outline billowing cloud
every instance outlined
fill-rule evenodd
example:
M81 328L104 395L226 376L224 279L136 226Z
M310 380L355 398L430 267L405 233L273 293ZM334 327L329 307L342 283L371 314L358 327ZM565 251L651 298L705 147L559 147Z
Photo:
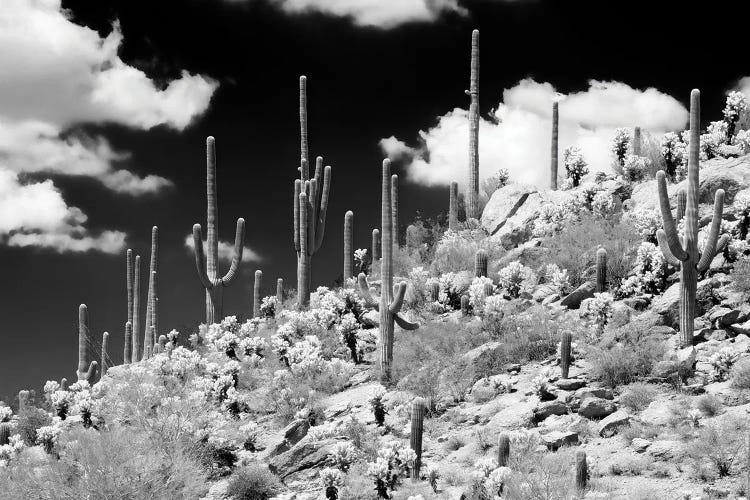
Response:
M50 180L36 183L22 184L15 173L0 168L0 242L10 246L25 247L30 246L51 248L59 252L83 252L94 250L110 253L119 253L125 246L125 234L119 231L104 231L94 237L90 234L85 225L87 217L80 209L68 206Z
M479 134L480 180L488 177L501 168L508 169L512 181L548 187L549 178L552 101L559 100L559 129L560 169L562 169L562 149L575 144L580 147L592 173L611 170L610 142L615 128L639 126L646 131L657 133L684 128L689 113L679 101L655 89L637 90L623 83L591 81L587 90L566 95L558 94L551 84L525 79L513 88L504 90L503 100L489 119L481 118ZM393 160L406 159L407 179L423 185L446 185L455 180L462 184L468 176L468 111L457 108L438 118L435 126L426 131L419 131L418 146L410 146L395 137L380 140L381 149Z
M123 37L116 22L110 34L103 39L96 31L72 22L58 0L5 0L0 11L0 66L0 173L6 179L16 179L16 173L33 173L38 177L67 175L92 177L114 192L136 196L156 193L172 185L172 181L153 174L141 176L117 165L129 159L129 154L113 150L107 139L82 133L80 125L112 123L140 130L161 126L182 130L206 110L218 83L208 78L183 72L179 78L162 85L155 84L146 74L122 61L117 54ZM84 251L87 245L79 243L88 236L78 234L78 242L67 241L54 231L45 237L43 233L8 238L5 243L54 247L66 251ZM114 248L118 243L116 238L94 242L90 248ZM45 190L59 194L50 183L41 183Z
M231 262L234 250L234 242L219 241L218 249L219 259L225 262ZM242 262L253 262L258 263L262 261L262 259L259 254L247 246L243 246L243 251ZM190 233L185 239L185 246L192 254L194 247L193 237ZM203 243L204 252L208 252L205 239Z

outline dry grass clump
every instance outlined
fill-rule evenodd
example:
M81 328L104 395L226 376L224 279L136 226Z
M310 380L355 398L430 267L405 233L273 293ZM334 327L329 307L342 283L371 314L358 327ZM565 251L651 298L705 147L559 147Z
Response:
M620 404L634 411L641 411L647 407L656 397L658 395L658 391L653 387L644 383L637 382L625 387L620 397Z

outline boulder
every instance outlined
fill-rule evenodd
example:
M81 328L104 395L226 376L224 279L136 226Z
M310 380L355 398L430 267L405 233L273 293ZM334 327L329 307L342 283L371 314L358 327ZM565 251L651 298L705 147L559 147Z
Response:
M737 193L750 187L750 155L736 158L716 158L701 163L699 190L699 202L713 205L715 191L722 188L725 192L725 204L731 204ZM677 185L682 188L687 186L687 179Z
M534 419L538 422L544 421L548 417L552 415L563 415L568 413L568 406L559 400L552 401L540 403L533 411Z
M283 438L279 443L272 445L268 456L271 457L275 456L287 451L306 436L310 426L309 420L303 419L296 419L288 424L283 430Z
M643 424L659 426L668 425L674 415L671 405L668 401L657 400L650 403L648 407L642 411L638 418Z
M566 391L574 391L583 387L586 385L586 381L581 379L573 378L566 379L559 379L553 384L560 389Z
M613 401L595 397L589 397L582 401L578 410L579 415L591 419L598 419L603 418L613 413L617 410L616 406Z
M598 427L598 432L601 437L610 437L617 433L620 427L628 425L630 421L630 416L625 412L621 410L618 410L601 420Z
M503 227L509 219L516 215L526 202L530 195L539 191L534 185L511 183L495 191L485 207L481 216L481 224L492 236Z
M651 441L647 439L641 438L634 438L631 443L631 447L634 451L638 453L642 453L651 445Z
M581 401L592 397L611 400L615 397L612 390L608 388L597 388L585 387L587 388L582 388L576 391L574 396Z
M729 329L736 334L750 335L750 319L742 323L729 325Z
M592 298L596 289L594 282L587 281L581 285L575 290L564 298L562 300L559 305L567 307L570 309L578 309L582 301L588 298Z
M680 441L672 440L656 440L648 448L648 454L655 458L655 459L664 461L673 460L681 456L682 454L683 445Z
M543 443L549 451L556 451L561 447L567 445L577 445L579 441L579 437L577 432L569 431L564 432L562 431L553 431L540 436Z
M504 348L504 343L496 341L492 341L479 346L465 353L462 357L463 360L473 367L477 369L477 373L482 373L482 367L486 366L489 361L500 356Z
M283 479L293 474L301 471L324 466L327 461L328 455L332 453L335 448L336 440L331 439L319 442L311 442L307 440L298 443L290 449L272 459L269 464L269 469L278 476Z
M654 298L651 308L652 312L662 317L665 323L673 328L679 328L680 287L680 283L678 282L673 284L661 295Z

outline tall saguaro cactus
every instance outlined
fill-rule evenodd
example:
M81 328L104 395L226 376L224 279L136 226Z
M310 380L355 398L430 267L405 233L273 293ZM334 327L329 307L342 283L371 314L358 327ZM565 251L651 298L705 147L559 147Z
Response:
M215 139L209 135L206 142L207 153L207 260L204 256L202 234L200 224L194 224L193 229L193 235L196 264L198 275L206 291L206 323L210 325L221 320L223 312L222 307L223 289L231 284L237 274L242 258L245 234L245 222L243 218L237 218L233 256L229 271L223 277L219 277L218 256L218 218L217 201Z
M454 181L450 183L449 202L449 229L453 231L458 231L458 183Z
M140 290L141 274L140 270L141 264L141 258L138 254L135 258L134 267L134 291L133 314L133 319L131 331L132 339L132 354L131 358L132 362L136 362L142 358L142 347L140 343L140 334L139 330L140 326Z
M466 218L478 218L479 170L478 140L479 118L479 31L475 29L472 33L471 56L470 89L466 92L470 97L469 120L470 137L469 138L469 174L467 190L467 195Z
M404 329L411 330L418 328L418 326L403 319L398 314L402 307L407 284L404 280L394 287L393 282L392 267L393 245L390 173L390 159L383 160L382 171L381 224L382 230L381 247L382 251L381 274L381 293L379 306L371 297L365 274L361 272L358 277L360 292L368 306L378 309L380 313L380 336L379 336L381 380L385 382L390 382L393 356L393 344L394 322Z
M151 251L149 271L149 278L147 298L147 305L144 338L144 346L148 344L152 346L157 340L153 338L147 338L149 327L155 324L154 312L155 294L155 285L156 273L158 270L158 227L153 225L151 235Z
M351 210L346 212L344 219L344 236L343 249L344 253L343 268L343 276L344 282L353 276L353 228L354 214Z
M299 107L300 129L300 142L301 158L309 162L309 151L307 129L307 78L303 74L299 79ZM309 171L306 170L307 165L301 164L300 169L301 174L300 179L304 181L309 179Z
M398 214L399 210L398 185L398 175L394 174L391 177L391 207L392 215L393 237L394 244L397 249L400 245L399 236L399 221Z
M283 306L283 278L278 278L277 280L276 295L276 299L275 314L278 314L282 310Z
M423 426L426 409L426 404L424 398L418 397L412 402L411 415L411 421L410 444L411 449L415 452L416 456L413 467L411 469L411 479L418 480L420 476L423 435Z
M260 305L261 307L261 298L262 280L263 274L262 270L256 270L254 276L253 304L253 317L261 317Z
M633 141L632 145L633 153L636 157L641 155L641 128L638 126L634 127Z
M126 280L127 302L127 322L133 323L134 292L133 287L134 276L133 261L134 257L132 249L127 249L126 256ZM125 352L124 363L131 363L131 354L130 350L131 344L131 339L125 338Z
M488 257L487 252L483 249L479 249L475 254L475 267L474 271L475 273L475 277L486 277L488 268Z
M108 360L109 358L108 349L109 333L104 331L102 338L101 353L101 377L103 377L107 372L109 364Z
M124 363L127 364L132 361L132 322L129 321L125 323L125 331L124 354Z
M558 165L559 165L558 158L559 149L558 142L559 118L559 105L558 101L553 101L552 116L552 130L551 153L550 188L553 190L557 190Z
M607 252L604 247L600 247L597 251L596 256L596 292L601 293L607 291Z
M664 228L657 231L659 245L668 263L675 266L680 266L680 330L682 337L682 344L687 346L692 345L696 307L696 291L698 274L707 270L714 256L722 250L729 238L725 235L719 240L718 236L723 212L724 191L720 189L715 192L714 211L709 234L701 255L698 249L698 224L699 220L698 205L700 135L700 91L695 89L691 92L690 115L690 130L688 168L688 186L686 195L685 228L682 238L678 235L676 224L671 211L664 170L657 173L658 193Z
M322 158L319 157L314 179L308 180L295 179L294 188L294 243L298 258L298 268L297 272L298 284L298 308L304 308L309 303L311 272L311 261L312 257L322 245L324 234L330 188L331 166L322 167ZM307 169L307 161L302 158L302 172ZM322 189L321 185L321 173L322 175Z
M78 319L79 323L78 334L78 358L77 377L79 381L85 380L93 385L98 365L96 361L90 361L90 343L89 336L88 313L87 307L84 303L79 306L79 312Z
M561 339L560 355L561 361L561 374L563 379L567 379L569 375L569 371L571 359L572 333L568 332L563 332Z

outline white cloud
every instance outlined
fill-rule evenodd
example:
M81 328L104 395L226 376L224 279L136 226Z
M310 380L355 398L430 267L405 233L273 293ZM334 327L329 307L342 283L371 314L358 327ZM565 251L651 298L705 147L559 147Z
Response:
M94 250L110 253L119 253L125 246L125 234L119 231L104 231L96 236L91 236L85 226L88 217L78 208L67 206L61 195L50 180L29 184L20 183L16 173L0 168L0 241L7 245L20 247L33 246L50 248L60 252L82 252Z
M684 128L689 114L684 106L674 98L655 89L637 90L623 83L591 81L588 89L565 96L558 94L551 84L525 79L513 88L504 90L503 100L494 112L494 120L481 119L479 135L480 179L488 177L501 168L509 170L512 181L534 184L543 187L548 187L551 132L551 109L553 100L559 100L559 126L560 172L564 171L562 164L562 152L565 147L575 144L580 147L592 173L611 170L610 142L615 128L639 125L645 130L655 133ZM427 131L419 131L418 147L411 147L394 137L380 140L380 145L384 152L394 160L406 157L407 179L425 185L447 185L453 180L465 185L468 168L468 111L457 108L438 118L438 123Z
M231 262L234 250L234 242L219 241L218 249L219 259L225 262ZM262 261L262 259L259 254L247 246L243 246L243 251L242 262L254 262L258 263ZM192 254L194 247L193 236L190 234L186 236L184 245ZM204 239L203 243L204 253L207 252L206 242Z
M168 179L152 174L142 177L116 165L130 158L128 154L113 150L106 138L90 136L80 131L80 125L112 123L144 131L159 125L181 131L206 110L218 83L208 78L183 72L179 78L159 87L143 72L126 64L117 55L123 37L116 22L110 34L103 39L96 31L72 22L58 0L3 0L0 16L0 140L0 170L6 181L17 173L86 176L99 180L103 186L115 192L135 196L156 193L173 185ZM16 235L6 240L6 244L52 246L70 251L82 251L88 248L80 242L89 237L78 233L76 242L67 241L53 231L45 238L42 232L34 237ZM109 251L117 245L117 238L99 238L91 242L91 247ZM64 207L60 193L50 184L40 183L55 192Z

